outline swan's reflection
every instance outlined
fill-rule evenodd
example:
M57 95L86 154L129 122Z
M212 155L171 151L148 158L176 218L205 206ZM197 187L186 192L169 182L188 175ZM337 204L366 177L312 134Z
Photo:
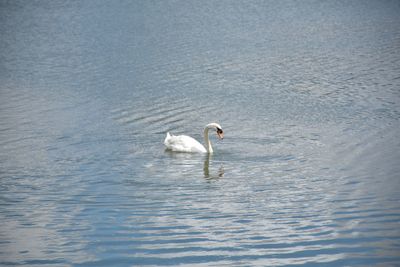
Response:
M198 157L198 153L195 157L194 154L188 153L178 153L167 150L165 150L165 154L166 152L171 158L180 160L179 161L179 165L182 165L188 167L189 165L191 169L198 167L198 163L201 158ZM212 162L212 154L206 154L205 156L204 154L203 174L205 179L209 180L218 179L222 178L224 174L224 169L222 164L218 169L219 170L215 170L214 171L212 167L210 172L210 159Z
M222 165L219 168L217 172L218 173L214 173L210 174L209 166L210 164L210 158L212 158L212 155L208 154L205 157L204 165L203 168L204 178L208 179L206 180L218 179L223 177L224 173L224 169Z

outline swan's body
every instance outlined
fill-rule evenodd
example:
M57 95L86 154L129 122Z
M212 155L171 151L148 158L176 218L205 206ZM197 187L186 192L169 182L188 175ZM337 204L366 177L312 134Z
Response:
M172 135L168 132L164 142L164 143L167 148L173 151L178 152L199 153L207 153L207 151L205 147L199 142L193 138L189 136L183 135L176 136Z
M205 146L204 146L196 140L190 136L182 135L176 136L172 135L168 132L165 139L164 143L167 149L171 150L175 152L202 153L214 153L209 138L208 134L210 129L215 129L219 138L223 139L223 132L220 125L216 123L210 123L205 127L204 132L204 136Z

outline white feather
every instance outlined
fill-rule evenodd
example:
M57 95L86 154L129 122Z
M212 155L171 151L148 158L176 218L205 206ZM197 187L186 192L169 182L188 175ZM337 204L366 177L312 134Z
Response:
M172 135L168 132L164 142L164 143L167 148L168 149L176 152L203 153L207 153L207 151L204 147L203 145L193 138L189 136L183 135L176 136Z

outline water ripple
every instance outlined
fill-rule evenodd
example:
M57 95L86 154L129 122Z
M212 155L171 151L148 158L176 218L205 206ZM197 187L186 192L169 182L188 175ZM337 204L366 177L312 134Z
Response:
M332 266L398 265L400 244L399 151L400 88L399 69L399 5L387 1L339 2L305 2L173 1L144 2L70 1L32 2L0 1L0 61L0 221L0 265L51 266L297 266ZM163 140L167 131L177 134L187 134L202 141L203 126L212 121L220 122L226 135L222 141L211 135L215 153L209 155L174 153L164 149Z

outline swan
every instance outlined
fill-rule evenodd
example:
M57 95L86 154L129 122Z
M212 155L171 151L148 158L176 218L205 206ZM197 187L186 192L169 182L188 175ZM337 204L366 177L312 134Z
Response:
M209 130L212 129L216 131L217 135L220 139L223 139L223 131L221 127L218 123L210 123L205 126L204 131L204 135L205 147L199 142L190 136L182 135L175 136L167 132L166 137L164 143L167 149L176 152L201 153L213 153L213 149L210 142L209 137Z

